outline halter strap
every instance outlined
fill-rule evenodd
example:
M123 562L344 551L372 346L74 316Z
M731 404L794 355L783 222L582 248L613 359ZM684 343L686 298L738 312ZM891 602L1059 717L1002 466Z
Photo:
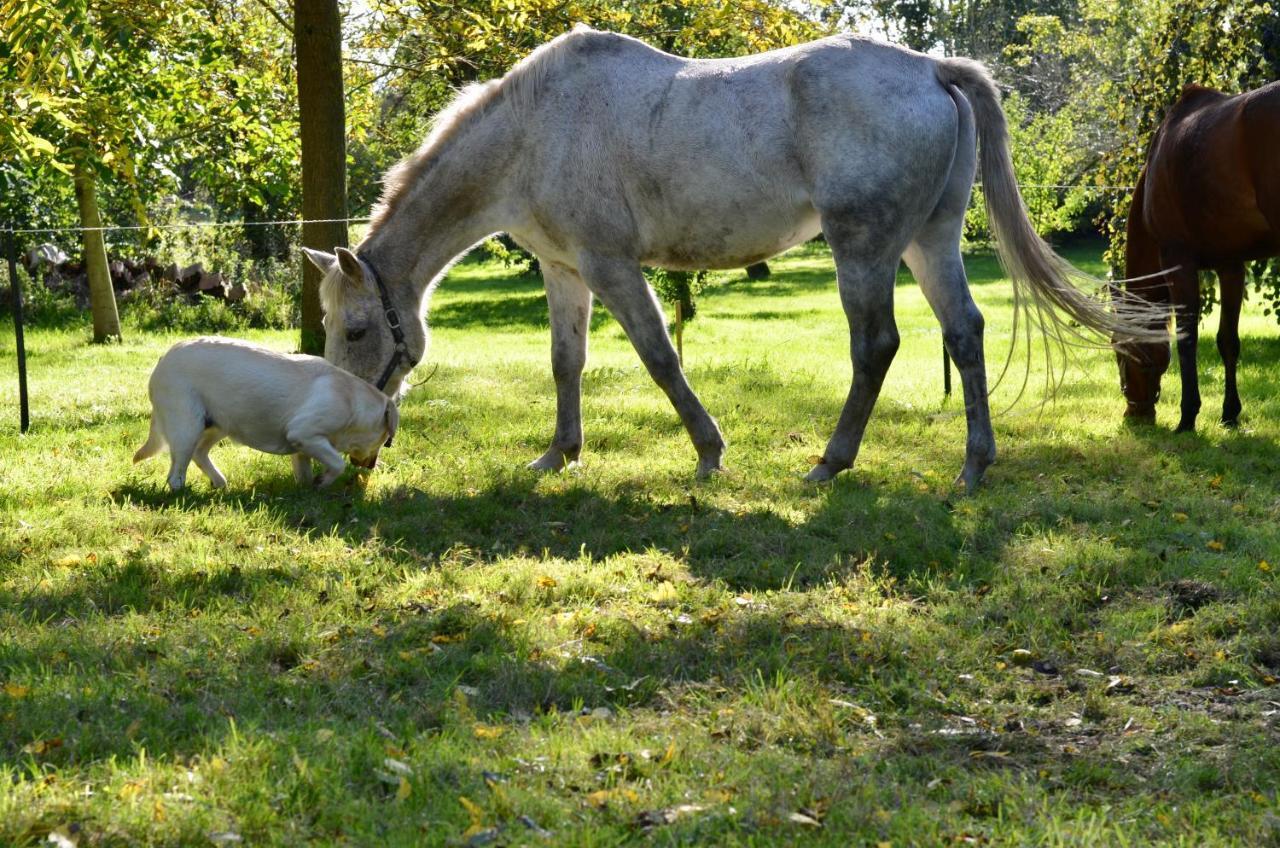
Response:
M411 368L417 363L410 357L400 318L396 309L392 303L386 286L376 268L366 256L358 256L370 272L377 289L384 315L395 342L394 352L375 384L378 390L383 391L401 360L409 363Z

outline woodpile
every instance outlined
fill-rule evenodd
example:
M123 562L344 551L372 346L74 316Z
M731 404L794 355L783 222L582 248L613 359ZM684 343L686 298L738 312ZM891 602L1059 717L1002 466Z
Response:
M159 289L194 302L202 298L212 298L231 303L243 301L249 296L243 283L229 281L219 271L207 271L200 262L182 268L172 262L165 264L152 255L138 259L109 255L109 272L118 300L125 301L146 288ZM34 279L40 279L50 290L72 294L81 309L89 307L89 292L88 277L82 262L70 259L63 251L51 244L43 244L29 250L23 258L23 264Z

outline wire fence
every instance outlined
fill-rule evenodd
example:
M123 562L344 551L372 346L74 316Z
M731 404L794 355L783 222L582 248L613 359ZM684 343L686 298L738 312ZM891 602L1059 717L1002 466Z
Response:
M22 227L0 226L0 233L4 238L15 324L20 404L20 432L27 433L30 426L25 343L24 338L24 311L22 289L17 274L17 242L19 236L123 232L142 232L293 226L312 224L365 224L372 219L367 216L312 219L289 219L265 221L193 221L178 223L123 225L52 227ZM1097 193L1133 191L1134 186L1079 184L1022 184L1022 190L1037 190L1070 191L1082 189ZM950 360L944 346L943 357L944 395L951 395L951 373ZM975 188L981 188L981 183L975 183Z
M266 221L219 221L189 222L170 224L140 225L119 225L91 227L9 228L0 226L0 232L14 235L89 232L140 231L196 229L207 228L258 227L334 223L366 223L370 221L369 217L351 218L301 219Z

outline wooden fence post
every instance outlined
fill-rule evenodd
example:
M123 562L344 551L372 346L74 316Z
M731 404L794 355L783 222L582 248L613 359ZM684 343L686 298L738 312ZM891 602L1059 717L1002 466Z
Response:
M5 236L8 272L13 302L19 385L20 417L20 432L24 434L29 430L30 424L25 343L24 338L24 307L21 283L16 266L16 238L12 229L6 229Z

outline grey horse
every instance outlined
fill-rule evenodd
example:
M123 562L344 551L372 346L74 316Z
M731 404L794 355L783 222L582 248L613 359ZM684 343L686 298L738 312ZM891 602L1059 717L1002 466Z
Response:
M726 441L685 379L642 265L681 269L745 267L823 233L834 252L838 291L851 329L852 384L832 438L806 479L825 481L852 465L899 339L892 308L898 261L905 259L941 324L945 343L962 376L968 431L965 461L957 481L971 491L995 458L983 349L984 319L971 298L958 244L980 151L986 201L1000 255L1030 316L1041 315L1040 330L1055 340L1070 332L1069 321L1124 342L1152 339L1150 307L1124 300L1102 303L1072 285L1077 273L1036 235L1026 215L1011 164L999 93L983 65L967 59L940 59L859 37L841 36L743 58L692 60L671 56L630 37L580 27L537 49L499 79L467 88L440 114L422 147L390 172L367 236L355 251L306 252L326 274L320 287L327 331L326 358L394 395L427 348L427 330L421 317L434 286L452 262L489 234L504 231L539 258L549 306L557 416L550 448L529 467L556 471L577 460L583 444L580 393L593 298L598 298L621 325L655 382L667 393L697 449L699 477L720 469Z

